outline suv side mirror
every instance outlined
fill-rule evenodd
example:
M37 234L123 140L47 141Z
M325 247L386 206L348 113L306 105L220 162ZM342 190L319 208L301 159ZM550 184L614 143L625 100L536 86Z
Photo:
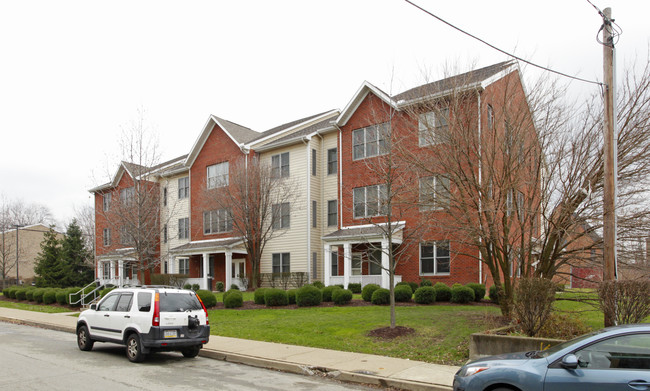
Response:
M97 310L97 304L91 304L90 309L93 310Z
M574 354L568 354L562 358L560 365L564 368L567 369L577 369L578 367L578 359L576 355Z

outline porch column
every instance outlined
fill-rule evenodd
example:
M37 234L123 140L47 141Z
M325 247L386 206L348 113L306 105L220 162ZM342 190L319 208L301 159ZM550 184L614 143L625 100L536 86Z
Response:
M124 266L124 262L123 260L119 260L118 263L118 283L121 288L124 284L124 278L123 274L124 270L123 271Z
M96 266L97 264L96 271L96 279L103 279L103 268L104 266L102 261L97 261Z
M346 242L345 244L344 242L344 288L346 289L348 288L351 272L351 244L350 242Z
M232 285L232 250L228 249L227 249L225 253L225 283L224 290L229 290L231 285Z
M323 278L323 282L325 286L329 286L330 284L331 266L331 245L329 244L325 244L324 247L324 258L323 266L324 264Z
M114 280L115 278L115 262L116 261L112 260L110 262L109 278L110 280Z
M209 264L208 266L209 260L209 254L205 252L202 256L203 266L203 274L202 276L203 280L202 289L209 289L208 286L208 279L207 277L209 269L208 270Z
M174 265L176 262L176 256L172 256L168 258L168 273L171 274L175 274Z
M385 237L381 242L382 251L381 260L382 269L381 280L381 287L384 288L389 289L390 284L389 259L388 250L389 252L389 245L388 241Z

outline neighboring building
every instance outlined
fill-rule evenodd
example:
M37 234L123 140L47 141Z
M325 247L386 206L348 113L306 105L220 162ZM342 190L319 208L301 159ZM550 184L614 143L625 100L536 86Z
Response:
M41 251L40 245L44 237L44 233L49 232L49 227L42 224L35 224L5 231L1 233L2 237L0 244L0 257L6 258L5 264L10 268L6 276L8 285L15 285L17 276L19 284L31 284L34 280L35 275L34 270L36 258ZM16 270L16 235L18 235L18 267ZM56 237L60 240L64 238L64 233L56 232Z
M373 283L388 287L388 276L377 264L387 266L388 258L381 250L389 246L400 247L419 217L415 211L395 222L398 226L391 244L376 225L386 221L381 211L382 184L368 175L366 162L381 153L383 123L390 121L393 134L416 131L412 150L427 153L417 140L418 118L413 116L412 108L424 101L445 102L454 82L463 81L462 89L476 95L469 103L479 112L475 128L488 127L491 105L505 105L499 92L504 83L514 83L523 91L518 68L514 62L505 62L418 87L395 96L390 96L365 81L342 111L334 110L317 114L259 132L215 116L210 116L188 155L150 168L122 163L111 182L90 190L96 197L96 241L97 277L106 281L120 282L133 281L131 247L116 241L118 227L109 225L102 212L139 178L156 186L160 196L160 227L156 255L161 261L155 272L187 274L190 282L213 290L217 281L245 287L252 270L242 238L235 235L223 212L210 204L209 190L229 186L232 163L257 157L297 184L296 199L289 205L278 205L278 227L284 234L269 242L262 253L261 273L304 273L309 281L320 280L326 284ZM470 248L439 230L431 229L407 251L396 271L396 282L426 279L447 284L485 281L488 273L483 269L477 249ZM391 118L383 118L374 111L378 107L391 110ZM433 211L436 219L454 218L447 213Z

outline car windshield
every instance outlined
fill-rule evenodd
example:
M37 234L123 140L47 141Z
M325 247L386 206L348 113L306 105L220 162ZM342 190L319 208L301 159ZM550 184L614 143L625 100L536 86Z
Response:
M184 293L160 293L160 312L182 312L203 309L199 301L194 294L190 292Z
M599 333L603 331L600 330L589 333L585 334L576 338L553 346L545 350L537 351L534 357L537 358L547 357L551 355L568 347Z

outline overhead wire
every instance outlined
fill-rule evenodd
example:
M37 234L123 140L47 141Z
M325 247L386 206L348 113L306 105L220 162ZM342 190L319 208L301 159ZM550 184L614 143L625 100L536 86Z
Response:
M542 66L503 50L476 36L458 27L425 9L409 0L403 0L416 8L447 25L460 32L492 48L508 56L530 65L565 77L584 82L598 85L602 87L604 84L600 82L582 78L574 76Z

